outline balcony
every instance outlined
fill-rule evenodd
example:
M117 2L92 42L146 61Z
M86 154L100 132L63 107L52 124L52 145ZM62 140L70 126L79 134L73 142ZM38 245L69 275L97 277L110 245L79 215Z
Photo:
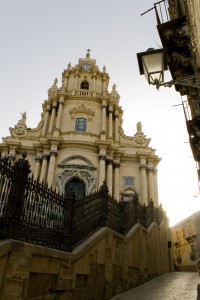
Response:
M177 242L174 242L175 247L180 247L181 244L180 241L175 241Z
M200 161L200 115L197 116L193 118L193 119L186 122L187 128L189 135L189 140L191 147L192 151L195 161Z
M189 233L191 234L186 234L184 235L185 241L186 239L188 243L193 243L195 240L196 235Z

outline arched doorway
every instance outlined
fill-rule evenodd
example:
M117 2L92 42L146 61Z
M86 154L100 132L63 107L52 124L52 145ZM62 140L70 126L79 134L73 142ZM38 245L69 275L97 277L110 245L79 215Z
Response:
M74 193L75 191L76 198L81 198L85 197L85 183L81 180L77 178L74 178L72 179L66 184L65 189L65 195L67 195L71 189L72 190L73 190Z

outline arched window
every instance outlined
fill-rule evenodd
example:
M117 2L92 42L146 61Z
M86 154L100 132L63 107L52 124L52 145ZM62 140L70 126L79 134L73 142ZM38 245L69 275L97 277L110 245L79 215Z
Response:
M89 83L85 80L81 82L81 89L84 89L89 90Z
M84 132L86 131L87 121L85 118L77 118L76 120L75 127L75 131L78 132Z
M65 189L65 194L66 196L71 193L72 190L75 194L77 199L78 198L82 198L85 197L85 183L81 180L78 178L74 178L72 179L66 184Z

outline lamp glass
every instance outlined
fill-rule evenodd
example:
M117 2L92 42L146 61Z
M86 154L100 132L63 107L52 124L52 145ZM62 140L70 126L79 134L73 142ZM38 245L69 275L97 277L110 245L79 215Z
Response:
M163 60L163 54L162 52L154 53L150 53L146 52L146 55L143 55L142 58L142 62L144 73L149 84L155 84L155 83L157 80L160 84L163 80L164 67Z

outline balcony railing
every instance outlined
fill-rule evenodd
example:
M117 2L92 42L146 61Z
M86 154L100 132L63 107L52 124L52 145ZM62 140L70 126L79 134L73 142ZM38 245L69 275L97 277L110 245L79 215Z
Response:
M96 92L83 89L78 90L76 89L77 90L72 90L68 91L68 96L73 96L80 97L78 96L84 97L99 98L102 96L102 93L98 93Z

